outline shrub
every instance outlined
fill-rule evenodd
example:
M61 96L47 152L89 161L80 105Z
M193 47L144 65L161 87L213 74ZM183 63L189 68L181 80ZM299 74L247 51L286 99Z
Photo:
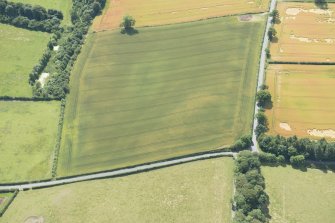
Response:
M258 100L258 105L264 108L267 104L271 103L271 95L269 91L267 90L261 90L257 92L256 96L257 102Z
M263 152L259 154L259 158L262 163L269 164L277 164L277 160L278 161L276 156L275 155L270 153L265 153Z
M290 157L290 163L293 165L291 166L298 167L304 167L305 165L305 157L302 155L296 155L298 156L294 156Z

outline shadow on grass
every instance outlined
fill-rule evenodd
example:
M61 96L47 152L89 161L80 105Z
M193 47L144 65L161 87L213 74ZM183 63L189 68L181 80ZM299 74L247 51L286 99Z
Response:
M138 34L140 32L136 29L132 28L124 29L125 28L121 29L121 34L129 35L130 36Z
M335 174L335 163L321 162L312 161L308 161L306 165L308 167L306 168L318 169L324 172L325 173L329 172L330 171L334 172Z
M264 166L273 167L279 167L277 166L286 167L290 165L295 169L303 172L307 172L309 168L310 169L316 169L320 170L325 173L327 173L330 171L335 173L335 162L331 162L313 161L306 161L305 165L303 166L294 166L289 163L290 162L282 163L268 163L262 162L263 167Z

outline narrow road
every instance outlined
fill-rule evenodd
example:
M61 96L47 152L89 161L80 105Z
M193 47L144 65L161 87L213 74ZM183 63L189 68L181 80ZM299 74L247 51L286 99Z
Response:
M226 156L235 156L236 154L232 152L222 152L212 153L208 152L210 153L181 158L173 159L174 160L165 161L149 164L142 165L135 167L121 169L102 173L89 174L82 176L76 176L71 178L65 179L60 179L51 181L36 183L31 183L19 185L0 185L0 191L5 191L24 190L55 186L60 185L73 183L78 182L91 180L105 178L110 177L114 177L136 173L174 165L185 163L198 160L221 157Z
M269 39L267 34L269 30L272 25L272 18L273 17L269 16L267 21L266 28L264 36L263 41L260 60L258 77L257 90L258 91L263 84L264 83L266 59L266 47L267 49L269 43ZM259 109L259 108L256 101L254 114L253 131L252 139L254 144L251 148L253 152L259 152L258 149L258 143L256 137L255 131L258 124L256 118L256 114L258 113ZM275 9L276 5L276 0L271 0L270 6L269 13L271 12Z

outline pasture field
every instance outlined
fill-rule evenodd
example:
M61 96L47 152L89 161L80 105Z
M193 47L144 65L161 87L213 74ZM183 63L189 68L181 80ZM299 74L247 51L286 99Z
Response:
M266 82L269 87L270 92L272 96L273 108L266 111L269 120L270 134L278 134L286 136L296 135L302 137L307 136L320 139L322 137L326 137L330 139L335 139L335 99L334 95L335 77L335 66L292 65L270 65L267 70L267 78Z
M131 223L135 222L142 223L161 222L172 223L215 222L226 223L231 222L231 201L233 190L233 168L234 164L232 158L219 158L215 159L194 162L124 177L109 179L84 182L56 187L43 189L20 192L0 221L1 223L24 222L28 219L44 219L44 222L60 223L67 222L75 223L90 222L108 223L113 222Z
M32 97L32 89L28 82L29 74L38 62L47 46L50 36L50 34L39 32L31 31L3 24L0 24L0 76L1 80L0 91L0 96L17 96Z
M324 171L316 169L309 169L305 172L295 169L290 166L285 167L262 167L262 172L265 179L266 187L266 191L270 198L270 203L269 207L271 218L270 223L294 223L298 222L311 223L319 222L326 223L330 223L334 222L335 216L335 191L334 187L335 181L335 173L330 171Z
M59 102L16 102L18 101L5 102L1 101L0 104L0 154L0 183L36 180L44 179L50 177L53 151L55 143L60 107Z
M245 0L240 1L232 0L210 0L204 1L182 0L173 0L169 1L161 0L109 0L102 16L97 17L93 25L93 29L96 31L107 30L118 28L123 16L126 15L132 15L136 20L136 26L138 27L169 24L193 21L203 19L223 16L228 15L248 13L264 12L268 10L269 0L257 0L253 1Z
M328 4L328 9L320 9L313 3L302 3L296 2L292 3L284 2L280 2L277 6L282 21L274 26L278 33L278 42L274 43L271 43L270 49L272 61L301 62L335 62L335 31L334 27L335 21L335 4Z
M264 28L264 20L259 22L238 22L236 16L184 24L139 29L139 33L131 36L123 35L118 31L101 32L90 35L72 75L71 88L66 109L60 161L60 175L68 175L117 168L165 159L183 155L215 149L222 146L231 144L243 134L250 134L251 130L255 89L258 67L261 40Z
M63 11L62 12L64 16L63 23L67 24L71 24L71 14L70 14L72 6L72 0L11 0L15 2L20 2L26 4L35 5L39 5L47 9L55 9L61 11Z

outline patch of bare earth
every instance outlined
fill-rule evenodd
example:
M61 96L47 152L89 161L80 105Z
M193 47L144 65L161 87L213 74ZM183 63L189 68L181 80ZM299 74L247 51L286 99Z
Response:
M292 130L289 124L285 123L280 123L279 125L281 129L283 129L287 131L292 131Z
M43 88L46 82L46 81L50 74L48 73L42 73L39 78L38 80L41 84L42 89Z
M309 135L318 137L325 138L323 137L334 138L335 140L335 131L331 129L325 130L311 129L313 130L308 130L307 132Z
M44 223L44 217L42 216L31 216L27 218L24 222L25 223Z
M311 9L307 10L300 8L289 8L287 9L286 10L286 14L291 16L295 16L302 12L305 13L311 13L321 15L327 15L331 16L333 12L331 10L317 9Z
M244 21L242 22L250 21L251 20L253 16L251 15L243 15L239 17L239 21Z

